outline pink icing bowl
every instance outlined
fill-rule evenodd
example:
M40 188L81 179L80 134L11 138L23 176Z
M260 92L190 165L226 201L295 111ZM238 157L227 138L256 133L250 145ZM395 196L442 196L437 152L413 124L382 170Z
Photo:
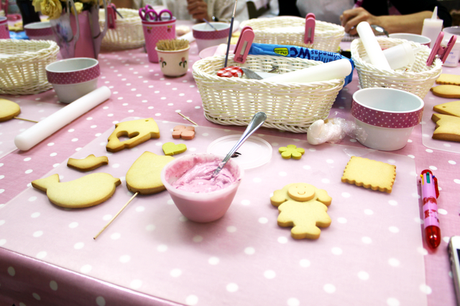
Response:
M97 88L97 82L100 75L100 68L98 60L91 58L71 58L54 62L46 66L46 74L48 80L53 86L60 102L66 103L70 103L87 94L93 91Z
M225 215L233 200L244 174L243 169L234 161L231 158L224 167L232 174L234 181L230 184L221 189L203 193L197 193L196 190L182 190L175 187L174 183L186 173L190 169L196 165L215 161L218 163L224 158L213 154L191 154L176 159L167 164L162 170L161 175L161 180L180 212L189 220L202 223L211 222L219 219Z
M364 131L366 135L362 139L358 139L362 144L373 149L385 151L389 151L401 149L406 145L414 126L418 125L422 117L424 103L421 98L411 93L397 89L387 88L368 88L359 90L353 94L352 109L352 115L355 119L356 125Z

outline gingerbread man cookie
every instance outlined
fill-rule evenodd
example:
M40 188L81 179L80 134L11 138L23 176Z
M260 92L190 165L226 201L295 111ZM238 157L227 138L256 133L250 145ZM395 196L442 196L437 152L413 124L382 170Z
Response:
M270 199L272 205L278 207L279 213L277 221L279 226L286 227L294 226L291 230L291 236L295 239L318 239L320 235L321 231L319 227L323 228L328 227L331 223L331 219L327 213L327 208L331 203L332 199L325 190L319 189L312 185L304 183L295 183L284 186L281 190L276 190Z
M123 122L116 124L114 132L109 136L107 145L106 146L107 151L112 152L117 152L126 148L131 148L152 138L160 138L160 132L157 123L151 118L146 119L142 119ZM124 141L120 141L118 137L123 137L122 136L131 138Z

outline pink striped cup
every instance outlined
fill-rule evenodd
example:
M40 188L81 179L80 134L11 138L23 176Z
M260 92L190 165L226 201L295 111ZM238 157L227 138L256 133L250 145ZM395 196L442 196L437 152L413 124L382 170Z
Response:
M198 52L209 47L217 45L228 42L228 38L230 31L230 24L221 22L209 22L214 27L212 27L206 23L197 24L192 27L193 37L195 38L198 48Z
M100 68L98 60L91 58L71 58L54 62L46 66L47 79L53 86L60 102L67 103L72 102L94 90L97 88L97 82L100 75Z

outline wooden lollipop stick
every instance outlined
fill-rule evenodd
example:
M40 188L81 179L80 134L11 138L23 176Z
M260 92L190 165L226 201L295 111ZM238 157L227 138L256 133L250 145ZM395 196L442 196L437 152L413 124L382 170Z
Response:
M197 126L199 125L184 115L182 113L178 112L179 115L182 116L182 117L190 122L195 125Z
M118 216L127 206L139 193L140 192L136 192L128 201L118 212L102 229L97 235L92 238L95 240Z
M38 123L38 121L27 119L18 117L14 117L12 118L17 119L30 122L37 123Z

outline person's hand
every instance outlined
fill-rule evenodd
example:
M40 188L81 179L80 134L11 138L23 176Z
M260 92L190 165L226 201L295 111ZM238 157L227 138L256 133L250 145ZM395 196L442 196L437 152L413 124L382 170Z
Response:
M377 17L371 14L366 10L362 8L355 8L353 9L345 10L340 17L341 23L344 28L345 28L345 32L349 33L351 35L356 35L357 33L356 26L363 21L367 21L370 25L375 24L379 25L379 21Z
M187 0L188 5L187 6L188 11L191 16L195 19L202 21L204 19L210 20L207 10L207 4L205 1L201 0Z

